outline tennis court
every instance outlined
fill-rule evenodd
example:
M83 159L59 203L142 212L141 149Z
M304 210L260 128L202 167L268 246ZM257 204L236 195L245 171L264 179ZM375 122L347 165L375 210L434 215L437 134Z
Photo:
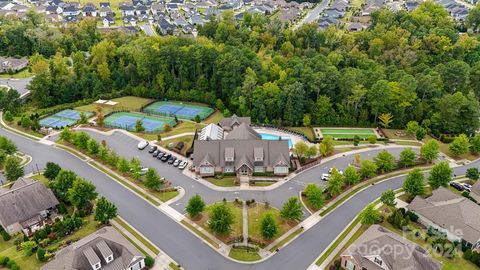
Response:
M156 102L144 108L144 112L154 114L173 117L175 116L178 118L194 120L197 115L199 116L201 120L206 118L215 111L213 109L206 106L186 104L179 102L169 102L159 101L161 102Z
M371 136L373 135L377 137L378 138L380 137L378 133L373 129L369 128L314 128L314 130L315 134L321 138L328 136L332 137L335 139L352 139L356 136L357 136L362 139L366 139Z
M130 131L135 131L135 128L137 121L141 121L144 128L147 133L161 132L165 125L175 126L175 120L161 117L149 116L142 114L123 112L117 112L119 113L114 113L105 118L104 122L106 127L111 128L121 128Z
M39 121L40 126L53 128L60 129L67 126L71 126L77 123L80 118L80 116L81 112L74 110L68 109L59 112L53 115L47 117ZM85 113L87 117L89 117L93 115L92 113Z

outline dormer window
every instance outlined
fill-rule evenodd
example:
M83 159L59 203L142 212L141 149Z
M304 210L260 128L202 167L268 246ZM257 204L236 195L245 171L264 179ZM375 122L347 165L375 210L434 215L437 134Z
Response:
M106 259L105 258L107 264L112 261L113 261L113 255L108 256Z
M98 263L94 265L93 268L96 270L101 268L101 263Z
M374 258L374 262L381 266L383 262L380 258L376 257Z

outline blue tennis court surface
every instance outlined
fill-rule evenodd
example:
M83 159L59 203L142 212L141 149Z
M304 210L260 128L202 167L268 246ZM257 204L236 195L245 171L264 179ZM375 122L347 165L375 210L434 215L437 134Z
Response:
M156 102L144 108L144 112L161 115L164 116L173 117L175 116L179 118L194 120L198 116L202 120L208 117L215 110L206 106L190 104L186 104L179 102L171 102L159 101L161 102Z
M47 117L39 121L40 126L60 129L67 126L71 126L77 123L80 118L81 112L74 110L68 109L59 112L53 115ZM91 117L92 113L85 113L87 117Z
M150 133L158 132L162 130L166 124L168 124L173 127L176 124L174 120L165 118L133 113L123 112L117 112L119 113L114 113L105 118L105 126L112 128L120 128L125 129L131 131L135 131L137 121L142 121L142 125L145 130L145 132Z

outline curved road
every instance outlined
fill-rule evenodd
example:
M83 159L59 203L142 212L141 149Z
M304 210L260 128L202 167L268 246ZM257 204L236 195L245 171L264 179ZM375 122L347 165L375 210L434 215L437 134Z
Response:
M80 176L93 182L96 186L98 192L117 205L119 214L160 248L186 269L205 270L253 269L264 270L276 269L280 270L307 269L317 257L353 219L366 205L379 197L381 193L388 189L395 189L400 187L403 181L403 177L396 177L391 180L374 185L356 195L326 216L319 222L269 259L263 262L255 264L242 264L234 262L220 255L187 230L141 198L104 174L93 168L70 153L60 149L40 143L0 129L0 134L8 137L17 144L20 151L27 153L33 157L32 168L25 168L28 173L36 164L42 169L47 161L54 161L64 168L74 170ZM318 179L318 174L327 164L322 165L305 173L301 174L277 189L269 192L242 192L238 195L231 192L225 192L212 191L197 182L194 187L182 186L189 192L184 200L194 193L201 193L204 197L215 200L220 197L241 196L262 198L276 204L284 201L302 187L302 183ZM168 170L161 163L146 155L139 154L143 159L150 158L160 172L176 183L191 184L193 180L188 180L180 171ZM125 147L116 149L122 155L121 149L126 149L128 156L137 155L132 146L121 141L111 140L117 135L112 135L108 140L109 147L116 148L118 144ZM352 158L347 156L331 162L339 168L349 163ZM477 162L464 167L454 168L456 174L463 174L468 167L479 166ZM364 154L374 155L377 149ZM398 149L391 150L398 154ZM184 208L178 204L177 209Z

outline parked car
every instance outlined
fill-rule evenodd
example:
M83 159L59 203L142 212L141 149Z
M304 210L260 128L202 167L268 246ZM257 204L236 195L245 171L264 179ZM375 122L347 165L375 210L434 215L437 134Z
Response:
M330 177L330 174L324 173L323 172L321 179L324 181L328 181Z
M451 181L450 183L450 187L451 186L456 189L460 191L464 191L465 189L465 187L461 184L457 182L453 181Z
M149 152L149 153L153 153L159 148L155 145L154 145L150 147Z
M139 142L137 146L139 150L142 150L146 148L149 144L149 142L147 141L142 141L140 142Z
M178 167L178 168L182 170L185 169L188 163L185 161L181 161Z
M173 164L174 167L178 167L179 163L180 165L181 160L178 159L174 161Z
M162 157L161 161L164 162L168 161L172 155L170 154L166 154Z
M160 160L161 160L161 159L165 154L166 153L162 151L161 150L157 156L157 159Z
M172 164L176 161L176 157L172 156L171 156L168 161L168 164Z
M463 186L465 191L471 192L471 190L472 186L470 184L464 183L461 185Z
M153 157L157 157L160 152L160 150L155 150L153 153Z

